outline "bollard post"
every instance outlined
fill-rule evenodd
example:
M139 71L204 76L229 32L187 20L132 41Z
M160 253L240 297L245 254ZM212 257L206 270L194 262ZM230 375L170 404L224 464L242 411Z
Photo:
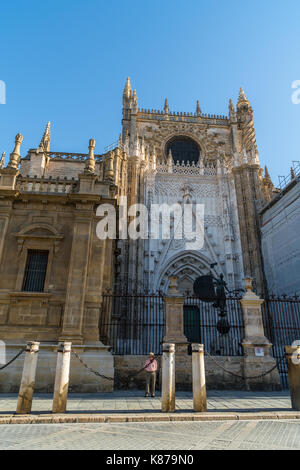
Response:
M175 343L164 343L163 346L162 369L162 412L175 412Z
M204 346L197 343L192 343L192 366L193 388L193 407L195 412L203 412L207 411L206 390L205 370L204 355Z
M285 349L286 353L286 357L288 369L288 373L290 392L292 408L295 410L300 411L300 346L286 346Z
M22 377L19 392L17 405L16 414L28 414L31 412L33 395L34 391L36 371L38 355L39 348L40 342L28 342L26 348Z
M69 381L70 363L71 355L71 342L60 342L58 346L57 362L56 367L55 381L54 388L53 404L52 413L66 413L68 391Z

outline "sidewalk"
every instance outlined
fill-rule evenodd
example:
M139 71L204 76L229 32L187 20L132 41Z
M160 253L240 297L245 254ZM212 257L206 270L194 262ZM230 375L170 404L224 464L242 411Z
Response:
M17 399L17 394L6 394L0 395L0 424L56 423L123 422L183 421L239 420L284 419L300 419L300 413L291 409L290 395L288 391L276 392L208 391L207 398L208 411L204 413L195 413L193 409L192 392L176 392L176 413L161 413L160 392L153 398L145 398L140 390L132 391L116 391L112 393L86 394L69 394L67 410L67 414L52 415L52 394L35 394L31 415L15 415Z

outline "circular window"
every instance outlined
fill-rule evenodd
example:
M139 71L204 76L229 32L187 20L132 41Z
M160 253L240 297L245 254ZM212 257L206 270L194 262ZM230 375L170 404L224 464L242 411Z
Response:
M168 157L170 150L172 154L173 160L175 163L184 161L184 163L190 162L190 163L194 162L195 164L198 162L200 154L200 149L198 145L195 141L190 138L183 136L177 136L168 141L166 145L166 153Z

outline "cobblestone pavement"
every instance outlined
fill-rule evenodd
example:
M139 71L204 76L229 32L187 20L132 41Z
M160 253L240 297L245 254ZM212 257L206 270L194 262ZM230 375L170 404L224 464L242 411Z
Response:
M153 398L144 398L144 392L139 390L124 391L120 390L112 393L84 394L69 394L67 410L71 413L95 413L104 412L106 413L159 412L161 408L160 392ZM243 412L260 412L291 411L291 406L290 396L288 391L278 392L255 392L233 391L207 391L207 398L208 410L212 412L232 412L236 411ZM49 413L52 409L52 394L34 394L32 413ZM0 415L11 414L16 411L17 398L17 394L0 394ZM192 412L193 408L192 392L176 392L176 410Z
M300 420L290 421L248 421L234 422L226 421L222 422L156 423L96 424L6 425L2 425L0 430L1 434L0 450L50 450L54 449L63 450L137 450L166 451L179 450L238 450L261 450L265 449L290 450L300 449Z

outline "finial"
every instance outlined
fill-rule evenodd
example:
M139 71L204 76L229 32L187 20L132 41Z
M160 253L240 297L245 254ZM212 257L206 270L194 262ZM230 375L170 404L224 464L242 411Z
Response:
M249 103L249 102L242 87L241 87L239 92L238 105L241 103L245 102Z
M131 85L130 79L128 76L126 82L124 89L123 95L127 97L128 99L129 97L130 99L132 90Z
M45 131L41 140L38 150L41 151L49 152L50 150L50 140L51 136L50 131L50 121L49 121L46 126Z
M270 179L270 177L267 166L265 166L265 177L266 179Z
M201 115L201 110L199 102L199 100L197 100L196 111L197 116Z
M133 94L133 100L136 105L137 103L137 94L136 89L134 89Z
M231 114L235 113L235 107L232 99L230 97L229 102L229 114Z
M5 167L5 152L3 152L1 157L0 164L0 169L1 169Z
M23 136L21 134L17 134L15 138L15 145L14 150L10 155L10 160L8 166L10 168L17 169L18 167L19 162L20 158L20 147L23 140Z
M95 173L95 160L94 153L95 145L95 141L94 139L90 139L89 142L89 154L87 160L86 159L85 172L87 172L93 174Z
M169 107L167 98L165 98L164 110L165 114L169 114Z

